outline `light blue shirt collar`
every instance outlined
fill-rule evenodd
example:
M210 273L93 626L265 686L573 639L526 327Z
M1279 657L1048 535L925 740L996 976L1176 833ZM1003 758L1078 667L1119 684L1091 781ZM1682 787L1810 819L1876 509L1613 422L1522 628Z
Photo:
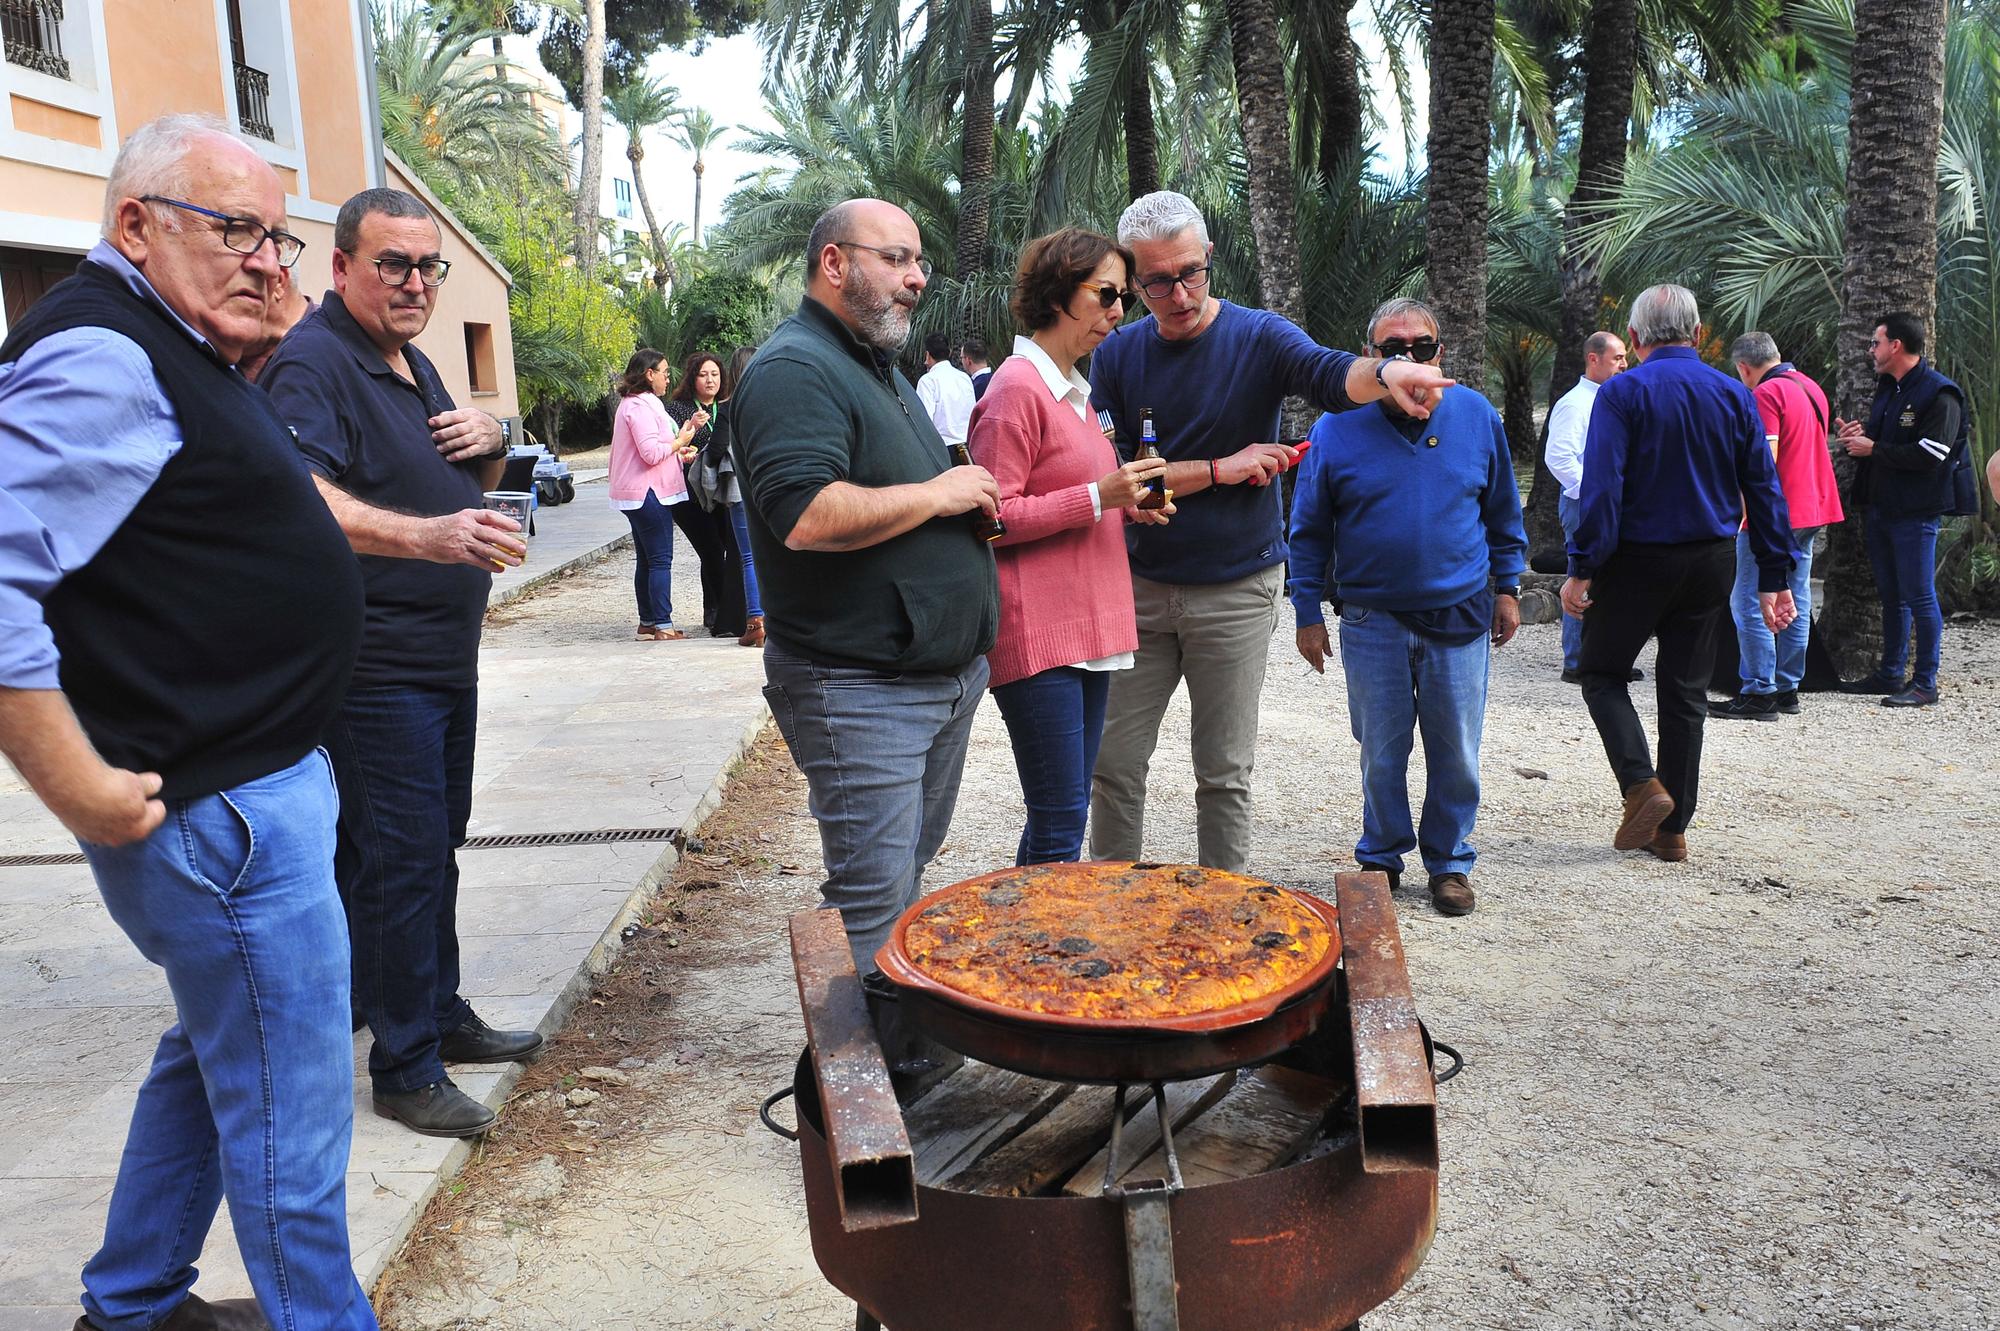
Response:
M112 273L125 286L141 299L163 311L198 345L220 358L212 344L173 309L157 292L143 274L119 251L106 240L100 239L85 256L85 261L97 264Z

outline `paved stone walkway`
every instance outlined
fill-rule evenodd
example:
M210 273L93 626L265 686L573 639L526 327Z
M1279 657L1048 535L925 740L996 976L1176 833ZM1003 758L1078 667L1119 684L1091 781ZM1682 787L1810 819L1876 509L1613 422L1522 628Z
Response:
M0 1035L10 1052L0 1069L0 1331L56 1331L75 1320L81 1265L97 1245L137 1085L173 1012L163 980L109 920L84 865L0 868ZM725 641L689 643L671 656L640 642L595 642L483 650L472 836L695 825L718 798L726 770L764 720L760 655ZM466 995L493 1025L557 1029L585 973L614 949L631 910L675 856L669 842L463 851L459 913ZM430 1195L464 1158L467 1146L417 1136L373 1115L366 1084L366 1032L357 1037L356 1129L347 1189L356 1271L371 1286ZM584 482L575 503L541 511L528 565L495 581L495 604L630 541L624 518L606 507L602 483ZM73 855L76 845L12 772L0 764L0 857ZM197 1290L212 1299L249 1293L225 1214L212 1229ZM512 1069L453 1075L470 1094L497 1108L517 1073ZM687 651L701 654L699 670L688 670Z

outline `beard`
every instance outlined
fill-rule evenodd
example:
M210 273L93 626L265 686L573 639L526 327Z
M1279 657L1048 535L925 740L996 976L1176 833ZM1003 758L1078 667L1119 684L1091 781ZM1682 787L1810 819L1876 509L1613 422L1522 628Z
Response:
M903 301L905 289L897 282L877 283L862 275L858 266L849 270L855 277L843 289L842 304L861 338L870 345L888 352L898 351L908 339L914 300Z

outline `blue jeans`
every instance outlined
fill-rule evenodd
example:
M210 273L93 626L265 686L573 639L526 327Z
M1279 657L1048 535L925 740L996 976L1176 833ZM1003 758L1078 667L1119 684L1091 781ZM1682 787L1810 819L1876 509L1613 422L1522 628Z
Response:
M672 627L672 574L674 524L668 507L649 491L641 508L624 511L632 532L635 555L635 593L640 623L643 627Z
M1059 666L991 689L1008 730L1028 817L1017 847L1016 865L1078 861L1081 854L1091 791L1091 780L1103 727L1111 673Z
M1747 529L1739 532L1736 543L1736 573L1731 595L1731 609L1739 641L1741 692L1752 696L1796 691L1804 675L1810 630L1812 544L1819 530L1818 526L1793 530L1794 566L1788 583L1797 609L1797 618L1775 638L1762 618L1758 588L1759 571L1753 557Z
M83 1304L91 1322L107 1331L151 1331L185 1300L220 1199L226 1194L238 1247L263 1313L275 1327L369 1329L377 1322L351 1268L345 1190L352 1124L352 1045L348 1022L347 934L332 873L337 800L326 757L316 750L286 769L218 794L169 803L165 822L146 840L122 847L82 846L110 915L147 958L164 969L178 1019L163 1035L138 1097L109 1208L103 1245L83 1269Z
M1479 758L1491 651L1484 635L1462 646L1450 646L1414 633L1388 612L1347 604L1340 614L1339 640L1353 734L1360 745L1364 794L1363 833L1355 852L1358 861L1401 871L1404 853L1416 849L1428 873L1470 872L1477 857L1469 842L1480 800ZM1413 831L1407 787L1408 761L1417 731L1421 732L1428 775L1420 826Z
M1935 589L1935 555L1940 522L1937 518L1886 518L1871 510L1866 517L1865 538L1881 604L1883 641L1880 671L1883 677L1901 679L1909 656L1909 644L1913 624L1916 637L1915 661L1911 681L1914 688L1935 689L1940 661L1943 620Z
M437 1042L464 1022L472 1010L458 993L460 974L455 909L459 874L454 851L465 839L469 817L477 712L477 688L376 687L351 689L329 734L328 747L339 786L341 807L335 869L352 936L354 1004L374 1035L368 1065L377 1092L414 1091L445 1078Z
M822 885L823 906L841 909L858 970L866 975L898 916L919 894L923 871L944 840L954 810L973 721L989 675L984 656L951 673L899 673L816 664L769 643L763 652L767 683L763 691L778 728L809 787L809 810L819 826L827 876Z
M761 617L763 613L758 586L746 515L744 505L740 502L729 505L730 518L735 536L743 572L743 583L746 601L746 614Z
M1582 637L1582 620L1570 615L1566 610L1561 613L1561 640L1563 667L1565 672L1576 672L1579 668ZM1581 500L1565 495L1559 495L1559 518L1565 539L1565 547L1572 540L1581 518Z

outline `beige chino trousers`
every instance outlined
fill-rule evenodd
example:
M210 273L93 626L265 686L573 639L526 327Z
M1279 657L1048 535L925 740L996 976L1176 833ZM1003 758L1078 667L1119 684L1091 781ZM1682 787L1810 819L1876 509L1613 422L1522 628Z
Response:
M1094 859L1141 860L1148 770L1166 706L1183 678L1188 688L1199 860L1202 865L1240 874L1247 871L1251 838L1250 780L1254 764L1261 690L1284 583L1283 565L1276 565L1238 580L1216 585L1165 584L1133 576L1138 638L1135 666L1112 674L1103 735L1092 780L1089 848Z

